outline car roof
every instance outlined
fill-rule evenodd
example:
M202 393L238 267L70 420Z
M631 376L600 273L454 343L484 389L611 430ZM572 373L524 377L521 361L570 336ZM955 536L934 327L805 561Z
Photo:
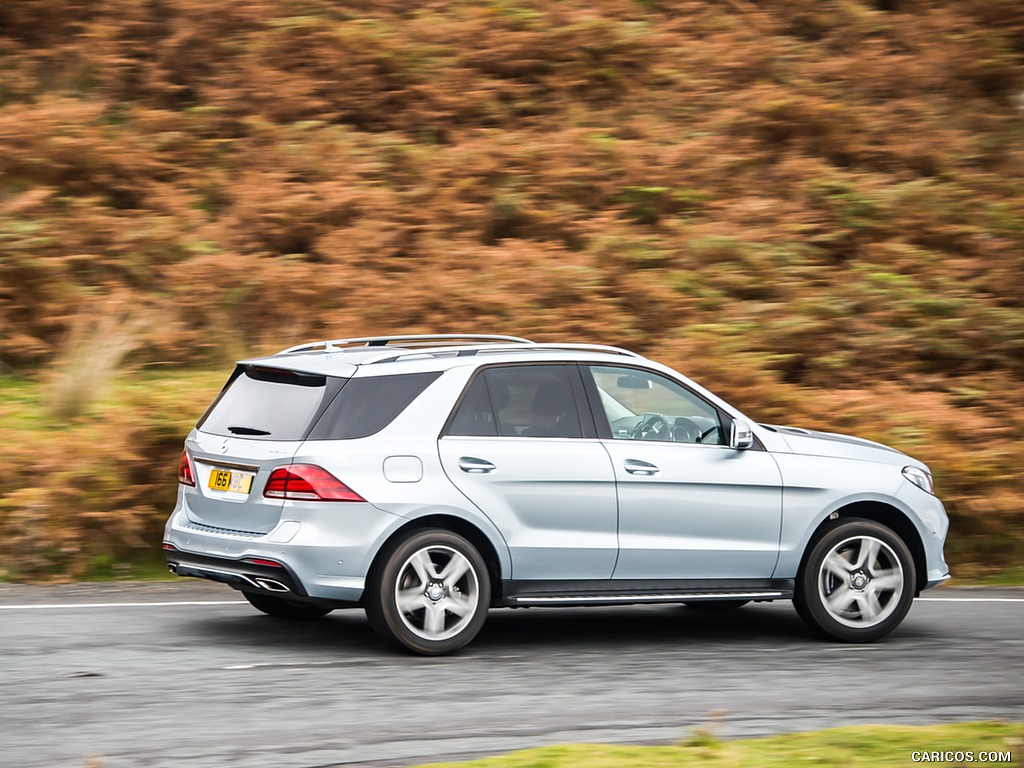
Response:
M642 356L624 349L603 345L568 343L538 343L516 337L472 334L468 335L430 335L379 337L317 341L292 347L274 355L240 361L239 365L257 365L332 376L351 377L357 373L368 376L404 372L435 371L485 362L529 362L546 361L559 362L585 360L600 362L646 361Z

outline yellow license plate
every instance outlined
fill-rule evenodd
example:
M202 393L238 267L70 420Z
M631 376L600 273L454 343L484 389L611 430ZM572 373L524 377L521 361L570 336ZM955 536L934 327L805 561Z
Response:
M215 490L248 494L251 487L253 475L242 472L234 472L226 470L212 470L209 478L208 487Z

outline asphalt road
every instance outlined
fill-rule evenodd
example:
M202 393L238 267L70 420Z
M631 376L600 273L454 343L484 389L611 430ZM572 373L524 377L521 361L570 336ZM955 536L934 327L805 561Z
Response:
M788 603L750 605L728 616L711 616L674 606L597 609L494 610L479 638L456 657L425 659L397 654L380 645L360 611L342 611L314 624L290 624L258 614L228 588L195 580L168 584L117 584L53 587L0 586L0 765L24 768L93 765L146 767L404 765L565 742L672 742L713 718L722 736L756 735L850 724L942 722L992 718L1024 720L1024 590L938 589L916 603L903 626L886 640L869 646L846 646L820 641L805 629Z

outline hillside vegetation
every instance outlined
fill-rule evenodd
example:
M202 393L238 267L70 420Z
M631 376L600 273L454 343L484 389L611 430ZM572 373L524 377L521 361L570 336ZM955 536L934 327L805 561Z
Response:
M354 0L4 0L0 5L0 374L0 441L0 577L82 576L154 552L172 499L179 443L237 357L310 339L396 331L488 331L625 345L679 368L759 420L850 432L892 444L930 463L954 524L949 556L960 575L1021 563L1024 539L1024 6L1019 0L720 0Z

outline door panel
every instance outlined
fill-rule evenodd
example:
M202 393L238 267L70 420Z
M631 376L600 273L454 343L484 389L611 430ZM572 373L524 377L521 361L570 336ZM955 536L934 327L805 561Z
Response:
M562 579L610 579L617 554L617 513L614 475L607 452L593 436L593 424L588 411L582 423L579 412L587 407L577 367L546 363L486 366L477 372L456 408L439 443L440 457L448 477L500 530L511 552L513 578L527 580Z
M612 461L616 479L619 507L619 556L614 579L750 579L771 577L778 557L782 517L782 486L779 468L770 454L756 448L740 451L726 446L730 417L680 382L642 367L625 365L582 366L583 379L599 433Z
M608 454L598 441L577 439L446 437L438 441L442 464L450 480L499 528L510 550L514 579L609 579L613 573L617 551L617 514L614 476Z
M652 579L769 578L778 559L782 504L781 475L772 456L761 450L738 451L726 447L615 440L605 442L616 475L619 503L619 556L614 579Z

